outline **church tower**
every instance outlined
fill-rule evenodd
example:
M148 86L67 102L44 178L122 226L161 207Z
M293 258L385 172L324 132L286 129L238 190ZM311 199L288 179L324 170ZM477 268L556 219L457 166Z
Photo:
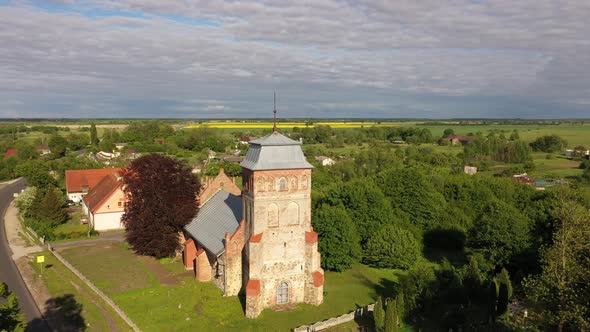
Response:
M311 225L311 173L313 166L307 162L301 148L301 143L276 132L276 126L274 132L262 138L251 141L245 160L241 164L243 171L243 190L242 195L243 217L245 221L247 241L244 251L244 280L246 287L246 317L256 318L264 308L279 308L286 305L303 302L318 305L323 302L323 291L324 273L320 266L320 255L317 248L318 238Z

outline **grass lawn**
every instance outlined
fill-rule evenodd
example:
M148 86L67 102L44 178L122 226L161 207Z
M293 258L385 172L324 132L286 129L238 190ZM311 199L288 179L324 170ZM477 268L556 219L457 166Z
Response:
M120 331L133 331L106 303L105 303L89 288L50 253L46 251L39 254L45 256L45 266L41 275L41 265L31 262L30 264L36 272L43 280L52 298L61 304L59 308L54 308L51 310L61 311L66 318L64 330L70 328L73 330L77 327L77 323L87 325L87 331L112 331L117 329ZM84 321L75 323L77 321L72 317L67 315L72 312L62 312L75 307L76 303L82 306L81 315ZM68 294L73 295L73 298L68 296Z
M576 161L567 159L563 157L558 157L553 159L534 159L535 166L535 170L530 172L530 176L534 178L561 178L574 177L578 176L582 174L583 170L579 169L580 161Z
M240 297L223 297L221 291L211 283L200 283L180 268L182 262L166 260L162 260L157 264L169 274L175 277L177 282L170 285L162 285L158 277L146 263L146 259L135 255L123 245L113 245L103 249L99 246L78 247L64 250L63 255L75 266L116 302L143 331L184 331L194 329L203 330L287 331L298 326L315 322L346 313L375 301L378 294L388 295L392 292L402 271L397 270L375 269L359 265L348 271L341 273L327 272L325 276L324 303L319 306L301 304L289 311L277 312L265 310L258 319L250 320L245 317Z

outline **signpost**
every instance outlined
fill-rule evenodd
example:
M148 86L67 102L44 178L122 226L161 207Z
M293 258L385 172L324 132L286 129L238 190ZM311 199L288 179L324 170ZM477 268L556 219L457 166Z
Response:
M37 256L36 259L37 263L40 264L41 264L41 274L43 274L43 267L45 260L45 258L42 254L41 256Z

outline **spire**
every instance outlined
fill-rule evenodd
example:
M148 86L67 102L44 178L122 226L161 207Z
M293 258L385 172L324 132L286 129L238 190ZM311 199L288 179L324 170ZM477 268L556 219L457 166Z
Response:
M274 117L273 126L273 132L277 132L277 125L276 112L277 114L276 105L276 91L275 91L273 96L274 100L274 104L273 113Z

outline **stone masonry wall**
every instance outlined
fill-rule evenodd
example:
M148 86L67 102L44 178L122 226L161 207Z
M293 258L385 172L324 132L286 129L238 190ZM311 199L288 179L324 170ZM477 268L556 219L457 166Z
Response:
M245 222L243 219L233 235L227 233L225 237L225 254L226 258L225 267L225 289L224 296L233 296L238 295L242 287L242 252L246 242L245 233Z

